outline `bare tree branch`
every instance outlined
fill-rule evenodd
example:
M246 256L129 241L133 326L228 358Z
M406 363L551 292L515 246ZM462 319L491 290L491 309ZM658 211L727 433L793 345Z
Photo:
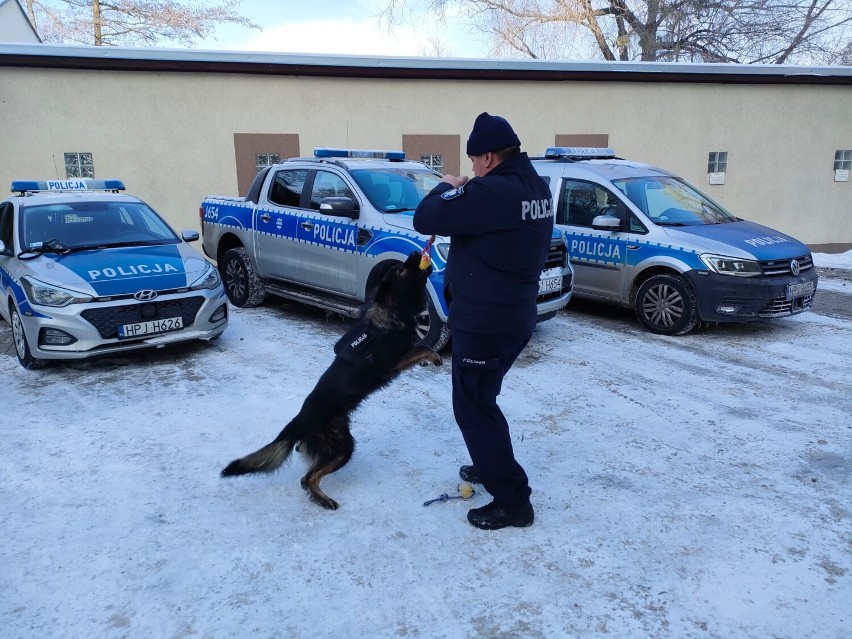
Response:
M219 4L189 0L27 0L32 2L35 15L41 25L39 32L44 42L71 43L122 46L133 45L152 46L163 41L174 41L188 46L212 33L218 25L225 23L235 24L251 29L261 28L237 12L238 0L225 0Z
M606 60L687 61L754 63L823 63L848 64L852 39L852 0L385 0L379 18L390 25L397 24L402 15L411 20L419 6L434 15L446 17L450 11L465 18L470 26L487 34L491 38L494 51L513 51L531 58L561 58L581 52L581 57L601 57Z

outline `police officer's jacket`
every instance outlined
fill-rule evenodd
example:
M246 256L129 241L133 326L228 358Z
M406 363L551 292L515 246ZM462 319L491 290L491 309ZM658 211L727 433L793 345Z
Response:
M444 182L435 187L418 206L414 218L414 227L419 233L451 236L451 245L445 275L445 296L450 306L449 322L451 327L478 333L524 335L532 334L536 321L536 302L539 278L545 261L553 228L550 188L535 171L525 152L508 157L483 177L475 177L457 189Z

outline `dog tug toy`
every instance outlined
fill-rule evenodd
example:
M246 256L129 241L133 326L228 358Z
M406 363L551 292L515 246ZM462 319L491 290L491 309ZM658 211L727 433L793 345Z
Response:
M431 249L436 237L432 235L421 252L421 257L419 266L420 270L427 270L431 263Z
M451 499L468 499L474 495L475 491L472 484L468 482L461 482L458 487L459 495L452 496L446 493L442 494L437 498L426 501L423 505L428 506L433 503L438 502L445 502Z

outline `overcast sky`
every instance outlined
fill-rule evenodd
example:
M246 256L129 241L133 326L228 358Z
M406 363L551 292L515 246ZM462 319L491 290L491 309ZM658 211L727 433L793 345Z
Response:
M213 37L200 41L195 48L201 49L366 55L409 56L436 55L435 43L439 45L441 55L447 57L487 57L487 46L478 35L470 32L451 18L445 23L423 17L422 13L415 14L416 22L402 25L389 32L387 24L381 25L378 18L380 7L386 4L383 0L320 0L309 2L302 0L282 0L276 3L265 0L242 0L238 7L238 12L263 27L262 31L227 25L217 29Z

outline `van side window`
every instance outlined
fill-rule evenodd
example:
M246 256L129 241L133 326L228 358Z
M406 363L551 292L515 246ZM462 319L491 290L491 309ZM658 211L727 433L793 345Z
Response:
M612 214L620 220L622 225L622 230L626 230L631 233L644 234L648 232L644 225L639 220L635 214L627 208L628 207L620 202L613 208Z
M620 209L625 211L629 218L629 232L633 233L644 234L648 233L647 228L642 224L634 213L627 210L626 206L620 205Z
M350 197L354 202L356 198L351 190L342 178L336 174L326 171L317 171L313 184L311 194L310 209L319 210L322 199L329 197Z
M600 215L615 215L620 202L614 194L602 187L593 183L576 180L565 180L562 185L557 208L557 223L591 228L593 219Z
M307 176L307 170L283 170L277 172L270 188L268 199L272 202L281 206L296 207L300 207L301 195Z
M4 204L0 204L0 239L5 245L4 253L12 254L14 250L13 239L13 206L8 203Z

